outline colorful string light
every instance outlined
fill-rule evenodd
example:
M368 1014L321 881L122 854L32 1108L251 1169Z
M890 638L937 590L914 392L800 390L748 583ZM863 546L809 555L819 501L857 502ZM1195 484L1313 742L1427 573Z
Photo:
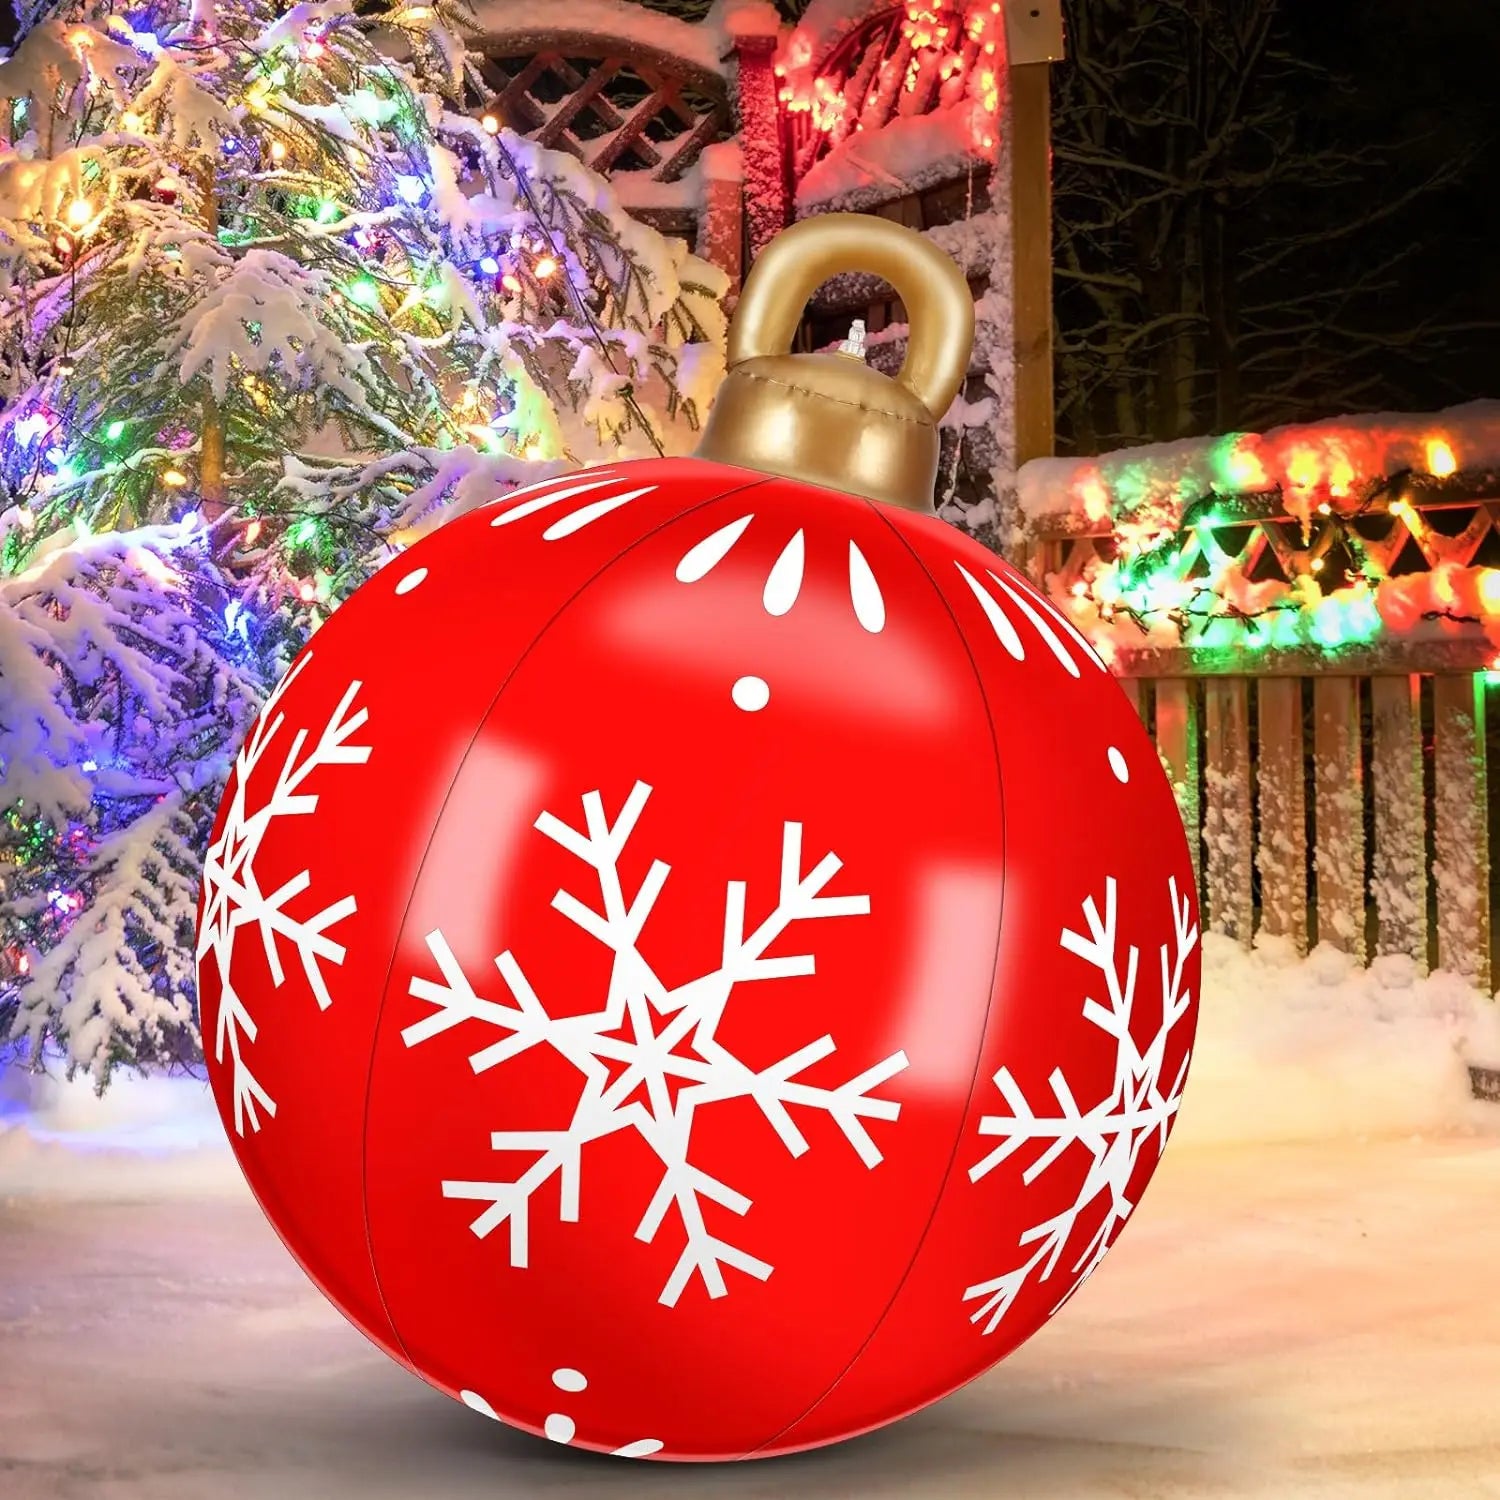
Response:
M1424 497L1441 497L1462 469L1462 441L1451 432L1414 437L1407 428L1326 425L1322 430L1290 429L1272 435L1233 435L1163 458L1125 453L1082 466L1070 485L1070 501L1093 525L1108 522L1115 541L1114 557L1095 561L1061 590L1080 625L1130 623L1154 645L1165 626L1180 646L1292 647L1311 645L1333 652L1438 622L1481 626L1500 635L1500 570L1442 562L1442 544L1421 508ZM1291 575L1256 582L1244 573L1244 545L1219 546L1215 533L1276 525L1278 511L1301 527L1303 548L1290 556ZM1426 572L1387 574L1402 535L1434 551ZM1368 518L1384 517L1405 528L1395 541L1371 542L1361 528ZM1245 495L1262 496L1261 504L1246 507ZM1410 457L1422 467L1395 468ZM1331 588L1321 583L1338 572Z

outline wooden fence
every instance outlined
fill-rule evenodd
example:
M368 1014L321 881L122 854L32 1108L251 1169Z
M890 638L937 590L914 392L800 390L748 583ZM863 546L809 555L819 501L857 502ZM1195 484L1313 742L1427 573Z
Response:
M1489 795L1489 741L1500 756L1500 692L1485 694L1500 662L1500 475L1487 455L1500 447L1499 404L1456 427L1485 462L1466 473L1452 443L1432 438L1443 418L1385 419L1386 468L1364 482L1351 475L1348 434L1334 424L1204 444L1029 466L1031 528L1023 564L1063 607L1097 608L1105 652L1153 736L1175 788L1193 853L1207 925L1248 945L1261 933L1284 939L1301 952L1326 941L1364 963L1391 954L1457 974L1488 991L1494 974L1497 816ZM1098 597L1131 572L1142 545L1150 555L1147 589L1162 588L1168 607L1116 605ZM1213 493L1212 474L1229 464L1264 481L1254 494ZM1325 606L1357 624L1320 637L1315 615ZM1162 528L1141 544L1142 495L1148 492ZM1294 496L1286 468L1296 471L1303 490ZM1282 613L1251 619L1268 604Z
M1441 966L1488 990L1492 970L1490 817L1488 807L1485 678L1479 673L1419 675L1122 678L1157 745L1185 818L1208 926L1248 944L1257 932L1284 938L1302 952L1324 940L1363 962L1381 955L1406 955L1423 970Z

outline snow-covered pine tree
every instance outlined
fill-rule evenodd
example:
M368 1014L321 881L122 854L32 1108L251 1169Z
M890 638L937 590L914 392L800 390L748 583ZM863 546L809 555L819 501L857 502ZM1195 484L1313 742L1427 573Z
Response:
M114 1063L183 1055L193 1047L190 973L170 947L190 921L205 819L254 704L321 618L422 526L517 483L600 458L688 448L722 371L722 274L623 213L609 186L570 157L540 149L463 106L473 79L454 0L353 14L344 4L154 0L124 10L105 0L22 7L23 35L0 75L9 128L0 155L0 752L7 805L0 905L0 1019L37 1049L50 1041L103 1082Z

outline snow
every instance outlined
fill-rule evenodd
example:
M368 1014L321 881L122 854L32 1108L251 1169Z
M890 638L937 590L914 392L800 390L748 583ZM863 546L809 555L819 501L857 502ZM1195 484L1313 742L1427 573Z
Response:
M248 1192L233 1160L206 1079L188 1073L145 1075L120 1070L102 1099L85 1073L66 1081L58 1073L35 1073L15 1062L0 1069L0 1204L13 1209L18 1201L77 1202L156 1200L180 1197L246 1197Z
M768 0L716 0L712 8L702 24L705 28L715 30L723 39L720 53L727 52L734 39L778 37L782 30L782 21L774 5Z
M1200 1036L1176 1134L1138 1211L1101 1271L1049 1326L989 1373L935 1407L865 1439L768 1465L696 1467L689 1478L694 1495L823 1497L1069 1500L1402 1500L1479 1495L1500 1486L1492 1394L1500 1385L1500 1307L1492 1292L1500 1223L1489 1210L1500 1168L1500 1108L1466 1098L1463 1056L1500 1061L1500 1028L1492 1005L1449 976L1417 977L1399 962L1361 971L1329 949L1299 963L1273 943L1252 954L1207 933ZM101 1101L83 1079L65 1084L11 1069L0 1077L0 1404L10 1417L0 1441L7 1500L201 1500L281 1500L286 1494L370 1500L661 1496L667 1475L578 1454L485 1420L423 1386L370 1346L298 1271L242 1185L204 1084L194 1077L140 1078L122 1072Z
M1354 1141L1479 1130L1500 1138L1500 1108L1471 1097L1467 1064L1500 1066L1500 1005L1446 972L1420 976L1409 959L1386 957L1365 969L1326 944L1299 961L1285 940L1261 937L1251 952L1230 939L1211 932L1203 934L1203 988L1197 1042L1177 1126L1166 1159L1183 1149L1317 1141Z
M365 400L361 381L369 378L369 362L363 350L347 343L319 312L338 295L335 282L326 272L311 270L281 252L255 247L233 262L226 255L222 278L200 296L174 332L168 352L180 361L180 377L184 384L205 372L217 399L224 399L231 381L247 370L259 374L277 372L292 390L334 389L358 404Z
M893 9L890 0L811 0L788 41L786 50L791 61L797 66L816 61L828 52L845 36L876 14Z
M648 1500L673 1491L696 1496L978 1500L1020 1495L1035 1500L1401 1500L1478 1498L1500 1485L1493 1393L1500 1387L1500 1306L1492 1289L1500 1232L1491 1203L1500 1151L1493 1141L1476 1138L1171 1151L1103 1273L1048 1327L989 1373L938 1405L865 1439L768 1464L699 1466L684 1475L577 1453L486 1420L414 1380L345 1323L296 1268L249 1197L12 1203L0 1217L0 1402L9 1417L0 1444L7 1500L283 1500L287 1495L368 1500L540 1500Z
M1019 473L1019 500L1025 515L1033 521L1065 519L1096 522L1147 507L1165 527L1180 519L1181 507L1217 487L1221 492L1254 493L1280 487L1293 492L1335 477L1338 467L1347 464L1348 483L1377 480L1408 471L1429 473L1431 440L1447 442L1459 471L1483 472L1500 469L1500 401L1481 399L1432 414L1381 414L1338 417L1314 423L1283 426L1259 435L1205 437L1135 447L1096 457L1032 460ZM1221 458L1230 444L1249 455L1243 481L1226 487Z
M707 145L701 154L698 166L706 180L741 183L744 177L743 155L740 144L736 139Z
M492 48L492 42L503 39L507 47L523 53L532 41L554 41L560 29L572 34L585 34L633 48L648 47L710 73L722 73L720 29L706 24L695 24L622 0L568 0L565 6L537 4L537 0L475 0L470 7L477 29L474 45L478 51Z
M980 161L973 144L992 119L976 99L925 115L896 117L877 130L854 132L812 167L797 186L798 212L831 208L855 210L952 180Z
M620 170L611 173L610 180L620 203L632 211L670 209L697 211L702 205L702 175L700 163L696 163L674 181L662 181L655 178L650 170Z

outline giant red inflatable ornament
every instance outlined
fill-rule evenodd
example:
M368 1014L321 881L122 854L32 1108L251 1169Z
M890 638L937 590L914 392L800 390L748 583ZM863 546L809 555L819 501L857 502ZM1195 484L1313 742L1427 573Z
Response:
M890 1422L967 1382L1036 1331L1102 1259L1155 1167L1179 1104L1195 1020L1199 961L1192 867L1166 778L1129 702L1077 630L1019 573L930 513L937 425L968 365L972 303L956 267L911 230L847 214L800 224L766 250L747 285L731 338L729 374L697 458L620 464L535 485L440 527L358 591L301 653L241 749L208 855L198 948L203 1024L216 1099L247 1179L287 1246L330 1299L391 1356L479 1411L559 1441L632 1456L721 1460L806 1449ZM829 274L857 266L895 284L913 318L908 362L895 382L851 357L781 355L805 297Z

